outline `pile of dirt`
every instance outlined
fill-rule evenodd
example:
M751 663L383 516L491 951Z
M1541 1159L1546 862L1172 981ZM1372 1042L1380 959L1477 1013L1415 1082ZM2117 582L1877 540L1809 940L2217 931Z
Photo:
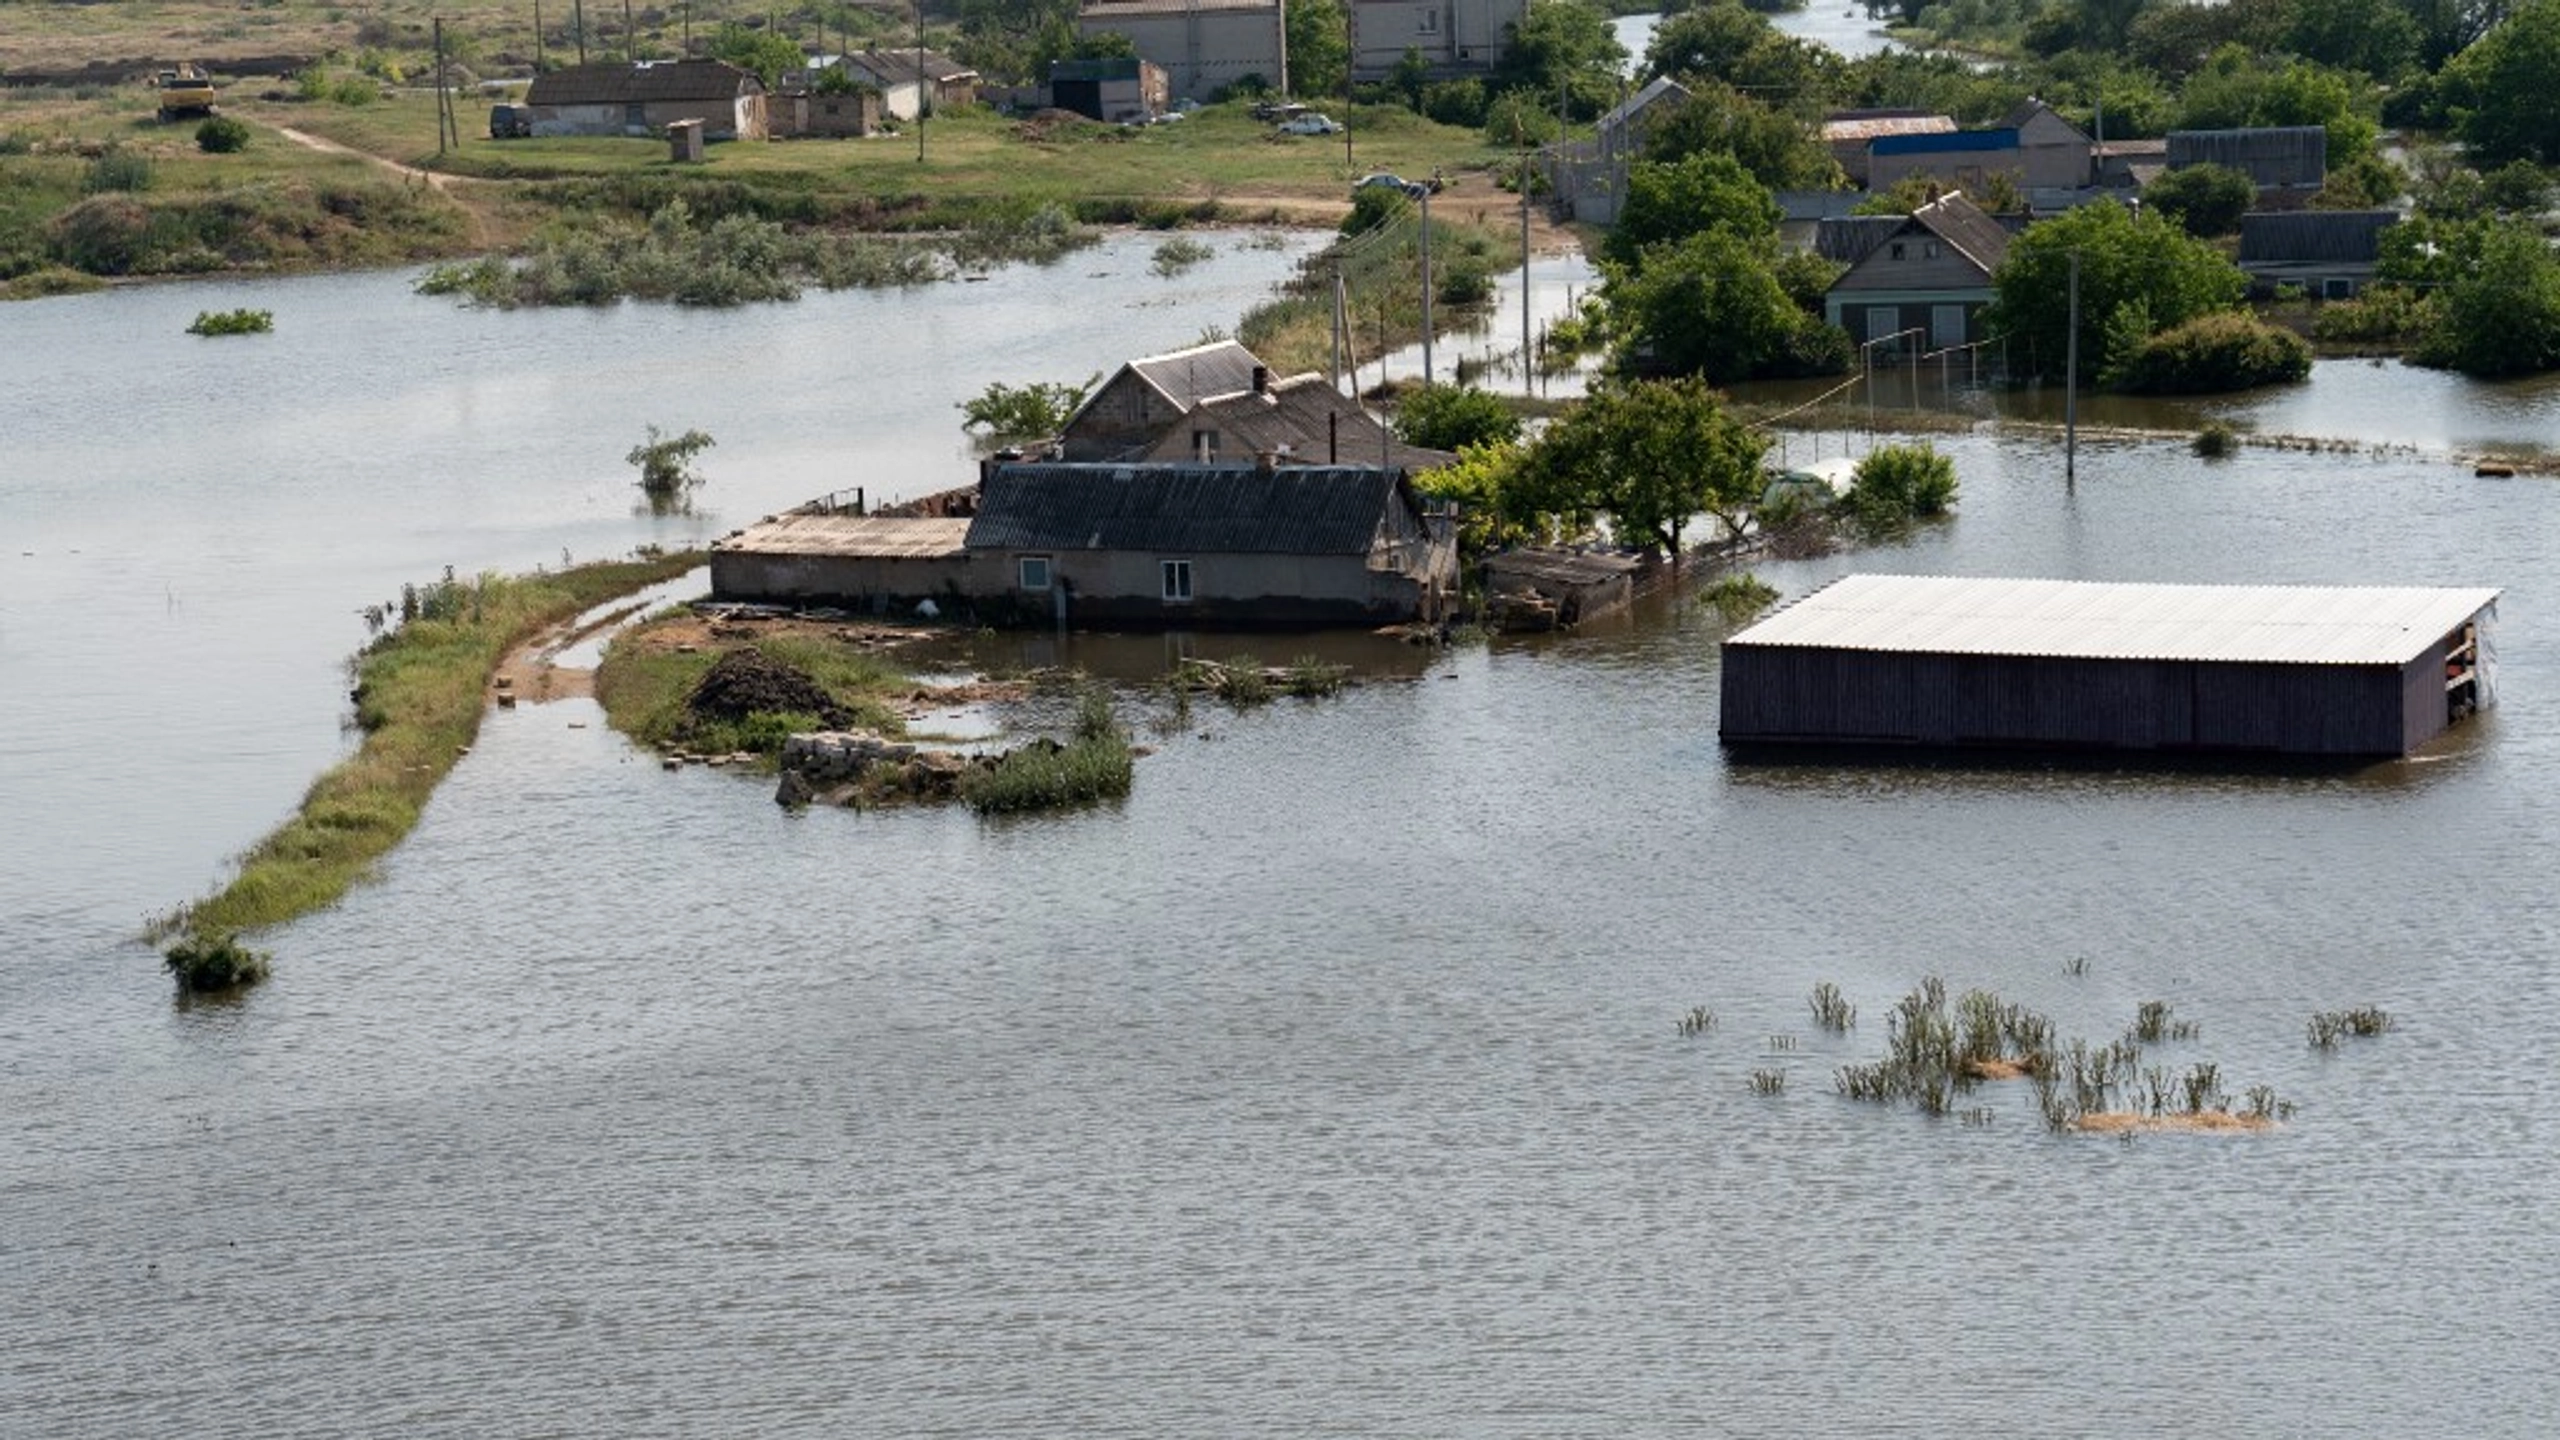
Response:
M1050 140L1061 131L1072 133L1097 124L1088 117L1069 110L1052 108L1039 110L1015 125L1014 130L1017 137L1027 141L1038 142Z
M814 715L831 728L849 726L852 716L811 675L795 666L769 657L755 646L744 646L720 656L685 702L691 715L736 722L756 713L793 713Z

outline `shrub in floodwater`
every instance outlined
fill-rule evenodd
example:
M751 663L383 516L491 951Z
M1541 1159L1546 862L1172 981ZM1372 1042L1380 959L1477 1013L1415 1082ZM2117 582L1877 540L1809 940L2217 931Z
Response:
M2141 1004L2127 1038L2137 1044L2157 1044L2165 1041L2194 1039L2200 1030L2194 1022L2174 1021L2169 1004L2159 1001L2146 1001Z
M222 312L200 311L187 329L187 333L200 336L224 336L269 333L273 328L272 312L256 309L235 309Z
M1073 739L1068 743L1042 742L1011 751L991 767L972 770L960 781L960 799L981 814L1014 813L1076 806L1127 796L1133 782L1134 754L1106 693L1096 689L1080 695Z
M646 439L626 453L626 462L641 471L637 484L643 490L653 511L667 513L683 510L692 491L701 485L705 478L693 468L694 456L716 444L712 437L700 430L688 430L679 436L665 437L654 424L646 426Z
M1348 666L1328 664L1312 653L1294 658L1285 674L1282 686L1289 694L1302 698L1321 698L1336 694L1342 689L1348 674Z
M1782 1070L1754 1069L1750 1078L1751 1088L1755 1094L1763 1096L1775 1096L1783 1093L1786 1082L1786 1072Z
M1177 236L1159 244L1152 254L1151 269L1156 275L1169 278L1211 258L1215 253L1210 245L1188 236Z
M1817 983L1810 997L1810 1004L1814 1021L1818 1027L1838 1033L1845 1033L1856 1025L1856 1008L1831 981Z
M259 982L269 977L270 955L243 946L234 935L191 936L168 948L163 961L180 989L192 993L216 992Z
M2207 422L2199 431L2192 442L2194 453L2204 458L2222 458L2234 453L2239 444L2237 432L2228 423L2218 420Z
M1742 572L1723 576L1701 592L1701 602L1714 609L1729 623L1738 623L1764 610L1780 596L1778 590L1752 573Z
M2378 1007L2366 1006L2348 1010L2316 1012L2309 1023L2309 1038L2313 1048L2330 1049L2345 1037L2372 1038L2385 1033L2394 1023L2389 1012Z
M1716 1017L1710 1007L1698 1006L1692 1008L1678 1020L1676 1029L1684 1036L1694 1036L1702 1034L1715 1026Z

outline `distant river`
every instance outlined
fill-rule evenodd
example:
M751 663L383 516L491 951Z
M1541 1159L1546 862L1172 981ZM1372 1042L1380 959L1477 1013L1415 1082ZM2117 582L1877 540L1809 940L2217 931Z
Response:
M199 892L337 755L357 609L442 570L516 569L714 535L825 488L918 492L967 475L954 405L992 380L1071 379L1229 323L1291 257L1238 246L1171 282L1138 239L982 283L736 311L475 312L409 295L400 275L141 288L0 310L0 1185L0 1436L1593 1436L1973 1434L2542 1437L2560 1406L2548 1321L2560 1311L2560 1078L2532 1028L2560 1009L2560 490L2421 455L2089 444L2068 487L2054 446L1986 433L1944 440L1963 477L1959 515L1906 543L1760 570L1791 596L1851 570L2163 580L2501 585L2502 707L2413 761L2327 778L1728 764L1715 742L1720 622L1680 605L1550 641L1363 653L1375 681L1338 699L1150 725L1134 795L1108 810L997 824L952 811L780 813L763 782L651 764L582 701L496 713L408 842L339 907L271 934L277 978L239 1001L177 1008L135 930L144 912ZM2055 1139L2016 1085L1978 1091L1979 1124L1852 1105L1831 1093L1832 1068L1879 1053L1891 1001L1929 973L2028 1003L2099 1042L2157 999L2202 1031L2156 1056L2298 1104L2286 1128L2258 1138ZM636 517L624 452L647 423L712 431L705 517ZM1185 641L996 636L989 656L1147 675ZM2303 1040L2314 1010L2383 1005L2399 1027L2324 1056ZM202 342L179 333L197 309L272 308L274 336ZM1847 1037L1813 1031L1805 997L1827 979L1861 1009ZM1282 659L1319 642L1194 638L1194 650ZM2360 407L2429 430L2384 373Z

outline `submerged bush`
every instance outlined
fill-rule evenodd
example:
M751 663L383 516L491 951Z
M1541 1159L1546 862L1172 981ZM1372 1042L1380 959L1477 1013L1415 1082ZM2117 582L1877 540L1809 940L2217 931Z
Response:
M1859 463L1845 505L1861 527L1874 534L1890 534L1915 520L1933 518L1944 513L1954 501L1959 486L1952 461L1926 443L1880 447Z
M2237 311L2214 312L2145 338L2132 348L2117 382L2123 390L2148 394L2198 394L2219 393L2305 379L2311 373L2312 353L2309 343L2290 331Z
M266 980L270 972L270 955L243 946L235 936L226 934L214 936L191 936L168 948L163 962L181 990L193 993L217 992Z
M1046 742L1012 750L992 767L972 771L960 781L960 799L981 814L1015 813L1070 807L1126 797L1133 781L1134 753L1105 692L1090 688L1080 698L1072 739L1068 743Z
M2226 421L2208 421L2194 438L2193 449L2197 455L2207 458L2221 458L2233 454L2239 443L2237 432Z
M236 309L223 312L199 312L186 333L202 336L222 336L267 333L273 330L272 312L256 309Z
M1738 572L1721 577L1702 592L1700 602L1714 609L1729 623L1737 623L1763 611L1778 598L1778 590L1751 572Z

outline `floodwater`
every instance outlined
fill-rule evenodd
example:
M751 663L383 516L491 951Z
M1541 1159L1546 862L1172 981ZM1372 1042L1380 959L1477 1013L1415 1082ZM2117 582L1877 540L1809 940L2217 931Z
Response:
M0 1435L1591 1435L1967 1433L2542 1436L2560 1399L2547 1322L2560 1308L2560 1079L2532 1030L2558 1003L2560 491L2419 455L2088 443L2068 487L2054 446L1985 432L1943 440L1963 479L1955 520L1885 549L1761 569L1791 596L1851 569L2189 581L2501 585L2502 706L2413 761L2321 777L1730 765L1715 745L1718 621L1672 604L1573 637L1389 657L1345 697L1157 726L1125 804L1001 824L950 811L780 813L765 782L651 764L580 701L499 712L374 884L271 936L276 978L235 1001L178 1007L134 931L143 913L201 891L335 755L356 610L440 569L518 568L709 533L841 484L920 492L966 474L952 406L991 379L1072 378L1231 319L1289 257L1241 248L1177 283L1148 277L1143 240L981 284L745 311L487 315L409 296L396 276L137 290L0 310L9 443L0 471ZM1830 1072L1879 1052L1889 1003L1925 975L1995 989L2101 1041L2156 999L2202 1030L2157 1057L2273 1088L2299 1111L2259 1137L2054 1138L2017 1086L1978 1090L1979 1125L1844 1102ZM621 455L645 423L712 430L706 517L636 517ZM2398 1027L2324 1056L2303 1041L2314 1010L2382 1005ZM1171 644L1017 638L1067 661L1139 674ZM199 343L178 333L197 308L273 308L275 336ZM1814 1031L1805 997L1827 979L1861 1008L1850 1036Z
M1799 8L1767 15L1774 28L1795 39L1823 45L1846 58L1856 59L1895 47L1879 21L1869 17L1863 4L1840 0L1816 0ZM1610 21L1617 38L1630 55L1630 67L1638 66L1662 17L1658 12L1621 16Z

